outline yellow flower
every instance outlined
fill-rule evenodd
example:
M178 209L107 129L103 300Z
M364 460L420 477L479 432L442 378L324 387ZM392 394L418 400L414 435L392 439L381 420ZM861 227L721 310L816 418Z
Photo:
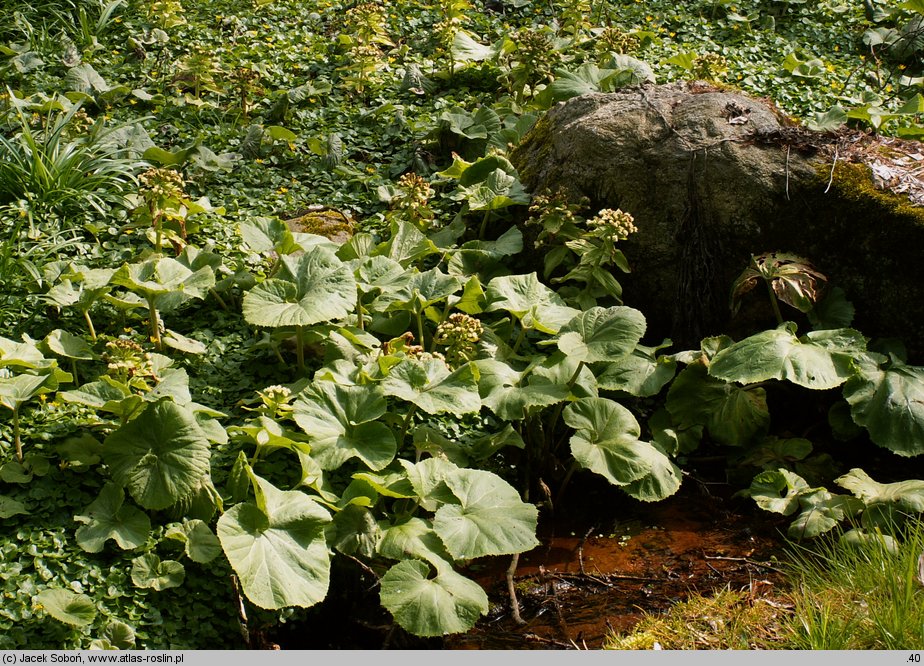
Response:
M285 194L288 192L288 188L284 187L279 187L277 191L277 193L281 194Z

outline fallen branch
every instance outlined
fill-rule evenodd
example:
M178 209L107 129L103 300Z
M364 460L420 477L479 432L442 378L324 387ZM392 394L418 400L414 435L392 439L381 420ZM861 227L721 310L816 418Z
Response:
M707 560L717 560L741 562L755 566L772 570L781 573L786 573L782 570L773 566L767 562L760 562L744 557L711 556L710 556L704 554L703 557Z

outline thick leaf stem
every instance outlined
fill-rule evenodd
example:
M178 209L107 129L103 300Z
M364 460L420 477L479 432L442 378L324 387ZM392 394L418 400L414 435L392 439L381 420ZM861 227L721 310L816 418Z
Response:
M485 235L487 227L487 223L490 216L490 209L486 211L481 223L479 233L479 237L478 235L479 240L484 240Z
M417 408L417 404L412 404L404 420L398 442L398 447L403 446L404 441L411 422L416 412Z
M566 399L561 402L557 405L552 417L549 422L546 438L554 438L555 428L567 401L567 396ZM567 386L569 395L579 376L584 366L584 361L580 361L575 371L569 380Z
M525 338L527 330L522 324L522 321L519 333L515 341L514 345L512 349L512 354L515 355L517 354L519 349Z
M770 300L777 323L778 326L783 324L783 318L779 307L778 300L774 292L770 281L764 281L767 287Z
M415 313L418 332L418 343L421 347L425 347L425 341L423 321L422 311L416 311Z
M21 464L24 460L22 447L19 416L19 405L16 405L12 411L13 415L12 419L13 425L13 434L17 460Z
M518 565L519 553L517 553L512 556L511 562L506 573L506 578L511 607L511 613L514 620L518 625L525 625L526 621L521 618L520 609L516 593L515 580L515 573Z
M94 325L91 318L89 314L89 310L83 310L82 313L88 328L91 338L94 342L97 340L97 336Z
M303 326L296 326L296 345L297 367L300 373L304 371L305 367L304 362Z
M210 288L209 291L214 297L219 304L222 309L227 312L230 312L230 309L224 300L214 288Z
M554 502L556 506L560 505L562 502L566 491L574 474L580 467L577 461L573 460L559 488Z
M151 339L154 343L157 350L162 352L163 348L163 345L160 333L160 326L158 314L156 309L154 297L152 296L147 299L148 301L151 335Z

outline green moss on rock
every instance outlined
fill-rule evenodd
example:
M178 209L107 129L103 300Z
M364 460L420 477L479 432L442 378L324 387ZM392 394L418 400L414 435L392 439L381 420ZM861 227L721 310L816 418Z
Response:
M284 221L293 232L308 233L323 236L337 243L343 243L349 240L353 234L353 223L344 214L335 210L326 209L318 211L311 211Z

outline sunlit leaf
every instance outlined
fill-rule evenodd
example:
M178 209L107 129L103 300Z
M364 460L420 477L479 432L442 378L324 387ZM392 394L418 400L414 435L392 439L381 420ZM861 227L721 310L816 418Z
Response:
M141 588L150 588L159 591L181 586L185 578L185 569L181 563L171 560L161 560L155 553L147 553L132 560L131 578L134 585Z
M80 594L68 589L55 588L44 590L37 595L36 602L41 605L51 617L65 624L78 627L86 626L92 623L97 614L97 609L92 599L84 594Z
M135 507L124 505L124 492L121 487L113 483L107 483L100 492L99 496L79 515L74 515L74 520L84 524L76 530L76 539L79 546L87 552L99 553L109 539L113 539L122 550L136 549L145 543L151 528L150 520L147 515Z
M423 636L438 636L468 631L480 617L488 611L488 598L481 585L455 572L447 563L437 569L437 575L432 577L430 565L420 560L405 560L393 566L381 579L380 599L383 607L391 613L397 623L412 634Z
M309 607L319 602L326 597L330 578L330 557L324 534L324 526L332 519L324 508L300 491L281 491L267 481L255 476L256 501L236 504L219 518L217 530L223 549L232 567L237 574L247 598L260 608L277 609L289 606Z
M164 509L179 500L198 487L200 480L209 473L210 445L190 410L167 400L147 405L139 416L109 435L104 442L103 457L114 479L127 487L136 501L146 509Z

